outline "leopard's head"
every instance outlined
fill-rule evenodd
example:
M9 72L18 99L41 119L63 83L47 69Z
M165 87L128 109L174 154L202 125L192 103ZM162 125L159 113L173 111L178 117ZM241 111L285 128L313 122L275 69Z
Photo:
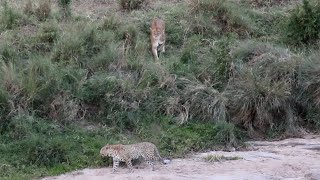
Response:
M101 148L100 153L101 156L108 156L112 157L119 153L119 151L123 150L122 149L122 145L121 144L117 145L110 145L108 144Z
M112 156L112 152L110 146L111 145L105 145L105 146L101 148L100 153L101 156Z

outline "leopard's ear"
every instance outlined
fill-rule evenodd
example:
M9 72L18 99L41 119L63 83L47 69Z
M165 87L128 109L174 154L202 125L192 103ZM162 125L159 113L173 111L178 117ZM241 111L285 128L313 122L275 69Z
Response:
M117 144L119 145L114 145L113 149L117 151L119 151L123 150L123 145L121 144Z
M111 145L107 144L101 148L101 150L105 150L109 148L110 146Z

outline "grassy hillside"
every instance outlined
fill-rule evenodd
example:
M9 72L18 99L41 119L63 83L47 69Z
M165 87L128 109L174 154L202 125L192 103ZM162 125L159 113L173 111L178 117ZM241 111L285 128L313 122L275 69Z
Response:
M107 143L131 143L149 140L157 145L164 156L175 157L183 156L188 152L231 147L241 148L246 138L275 138L301 135L304 131L315 132L320 129L320 80L319 42L320 16L320 5L317 1L277 0L262 1L258 0L190 0L186 1L166 0L157 2L140 0L94 0L89 3L84 0L60 0L42 1L7 0L1 2L0 17L0 179L27 179L58 174L79 168L108 166L112 160L99 157L99 149ZM162 17L166 23L166 52L160 55L160 62L154 62L150 49L149 30L151 19L156 16Z

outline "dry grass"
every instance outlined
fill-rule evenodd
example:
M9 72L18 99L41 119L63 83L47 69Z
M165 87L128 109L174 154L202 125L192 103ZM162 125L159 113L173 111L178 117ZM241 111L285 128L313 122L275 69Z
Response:
M209 155L205 157L204 156L204 160L207 162L211 162L209 163L216 162L226 161L235 160L239 160L244 158L237 156L231 156L215 155Z

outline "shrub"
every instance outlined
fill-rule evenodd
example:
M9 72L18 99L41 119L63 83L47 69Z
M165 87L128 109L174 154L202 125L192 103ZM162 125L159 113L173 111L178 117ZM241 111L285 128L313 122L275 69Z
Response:
M120 7L124 10L129 10L129 11L133 10L140 9L145 5L147 1L145 0L119 0Z
M320 28L320 5L313 5L307 0L303 0L303 5L297 7L291 12L287 22L285 26L285 30L286 42L293 45L303 45L313 44L318 40L320 39L320 34L319 30Z

